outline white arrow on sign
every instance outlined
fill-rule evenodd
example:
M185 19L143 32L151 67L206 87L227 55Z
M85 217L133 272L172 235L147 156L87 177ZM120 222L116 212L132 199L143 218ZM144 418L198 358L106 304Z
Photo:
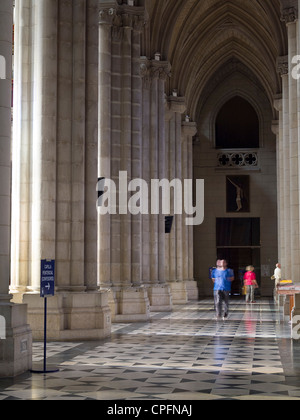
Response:
M47 289L48 289L49 292L51 286L50 286L49 282L45 287Z

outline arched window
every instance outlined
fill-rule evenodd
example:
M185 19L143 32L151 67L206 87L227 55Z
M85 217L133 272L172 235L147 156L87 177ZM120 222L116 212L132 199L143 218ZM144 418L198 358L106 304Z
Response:
M228 101L220 110L216 120L216 148L221 149L240 149L259 148L259 120L256 112L250 103L238 96L236 96Z

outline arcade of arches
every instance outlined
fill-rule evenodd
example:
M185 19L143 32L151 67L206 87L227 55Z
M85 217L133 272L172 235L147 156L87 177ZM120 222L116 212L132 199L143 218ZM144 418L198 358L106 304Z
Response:
M39 296L41 259L54 259L56 263L55 296L49 300L49 340L61 341L101 339L110 335L112 322L148 321L151 311L171 311L173 306L213 294L209 271L218 258L227 258L235 271L234 293L240 294L240 271L252 263L256 268L262 297L272 296L274 286L270 280L276 262L281 261L284 278L300 282L299 178L300 82L292 76L292 59L300 49L300 36L297 0L184 0L14 0L0 0L0 54L6 58L7 80L0 80L0 166L1 174L0 197L0 314L6 318L7 339L0 342L6 356L0 363L0 375L15 375L30 368L32 338L41 340L43 332L43 301ZM96 208L96 182L99 177L108 178L118 183L119 171L127 171L128 179L203 179L205 183L205 219L201 226L186 226L184 215L175 215L171 234L165 234L164 215L98 214ZM13 76L13 128L11 136L11 112L12 24L14 18ZM241 201L236 200L239 189Z

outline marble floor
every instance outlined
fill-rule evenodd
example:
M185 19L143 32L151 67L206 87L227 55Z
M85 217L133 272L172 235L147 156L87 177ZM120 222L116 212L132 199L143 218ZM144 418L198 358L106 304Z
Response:
M44 374L27 373L14 379L0 379L0 400L16 399L23 400L147 400L189 401L204 400L245 400L270 399L300 400L300 343L290 340L290 324L282 322L282 316L271 301L260 299L256 304L248 305L241 299L232 300L229 318L225 321L215 321L214 314L213 300L208 299L175 307L173 313L152 313L151 322L134 324L114 324L112 338L99 342L47 343L47 368L57 367L60 372ZM34 368L41 367L43 359L43 343L34 343Z

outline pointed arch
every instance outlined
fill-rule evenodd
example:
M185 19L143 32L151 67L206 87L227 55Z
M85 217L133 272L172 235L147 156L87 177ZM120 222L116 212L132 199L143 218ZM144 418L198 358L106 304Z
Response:
M170 89L177 89L179 94L186 97L189 110L194 108L213 73L232 58L238 59L253 73L266 93L271 104L275 95L281 92L281 79L277 72L276 65L276 60L278 56L287 54L287 37L286 26L281 20L281 6L279 0L271 2L246 2L242 0L229 0L225 2L218 0L186 0L182 3L175 0L167 0L163 2L155 0L148 0L151 6L151 48L152 52L160 51L165 59L171 62L172 68L172 77Z
M259 148L259 118L254 108L249 102L239 95L235 95L224 104L218 112L215 123L215 130L216 132L215 141L217 149L229 149L240 148L244 149L251 148Z

